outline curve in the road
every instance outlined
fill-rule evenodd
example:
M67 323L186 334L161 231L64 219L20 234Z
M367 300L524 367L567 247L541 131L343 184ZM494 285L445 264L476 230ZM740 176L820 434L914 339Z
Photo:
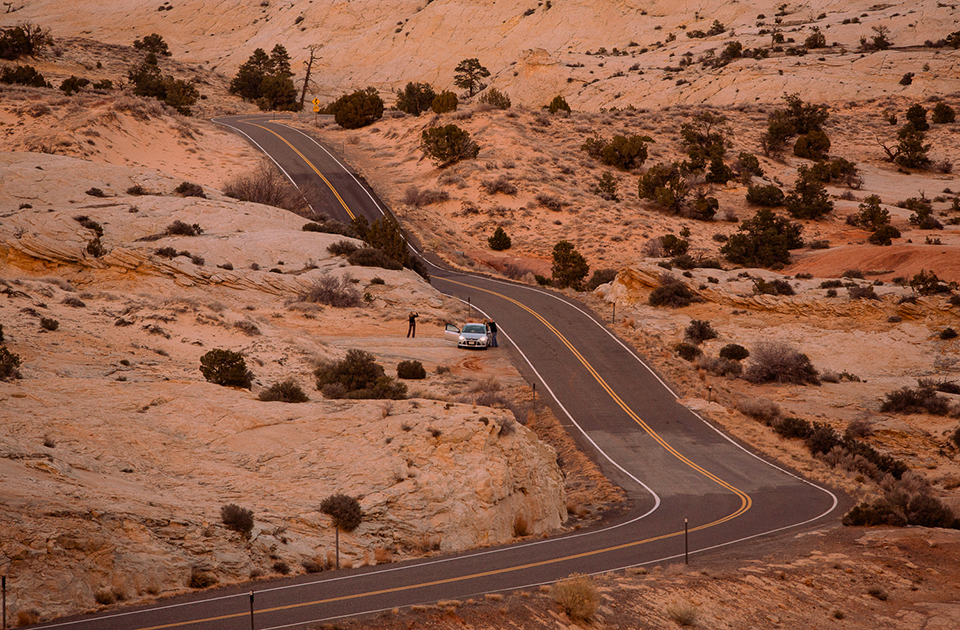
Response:
M155 630L178 627L229 628L241 617L252 616L258 629L292 627L408 605L475 596L481 593L529 587L554 581L576 571L589 574L666 561L685 556L675 539L694 536L689 552L696 554L807 525L832 513L839 503L835 494L757 456L679 402L676 394L652 368L581 305L550 291L447 269L426 260L434 271L433 281L440 291L463 300L484 314L495 313L509 352L517 352L537 383L550 394L552 406L576 428L578 439L600 458L601 467L626 488L634 503L632 510L607 526L525 543L382 567L368 567L332 576L302 576L286 584L257 590L255 610L252 595L242 591L210 597L202 594L157 607L60 622L48 627ZM378 199L325 146L297 129L258 117L218 118L217 123L234 128L270 157L301 191L318 175L329 190L325 203L336 208L341 219L361 215L373 220L386 214Z

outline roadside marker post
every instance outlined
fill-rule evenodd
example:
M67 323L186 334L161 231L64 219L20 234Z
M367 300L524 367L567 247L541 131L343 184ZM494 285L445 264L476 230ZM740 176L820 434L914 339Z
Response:
M6 575L2 575L4 576L0 576L0 582L2 582L2 626L3 630L6 630L7 626L6 601Z
M250 630L255 630L254 621L254 592L250 590L249 594L250 612Z
M684 528L684 535L685 551L684 555L685 559L685 564L689 565L688 551L689 547L688 546L688 521L685 517Z

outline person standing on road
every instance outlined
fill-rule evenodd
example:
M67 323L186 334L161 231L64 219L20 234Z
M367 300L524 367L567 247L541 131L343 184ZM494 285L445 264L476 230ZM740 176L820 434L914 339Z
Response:
M415 338L416 334L416 320L419 315L416 311L411 311L408 317L409 325L408 329L407 338Z
M496 322L491 319L487 321L487 325L490 332L491 340L490 347L498 347L497 338L497 326Z

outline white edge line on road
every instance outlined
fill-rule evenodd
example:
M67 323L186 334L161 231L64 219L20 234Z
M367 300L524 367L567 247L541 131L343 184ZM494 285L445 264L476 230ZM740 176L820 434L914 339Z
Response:
M498 279L485 276L475 276L495 283L524 289L554 298L579 312L590 320L623 348L671 393L677 401L681 399L646 362L631 348L624 343L608 328L591 314L570 301L553 293L524 285L508 283ZM755 459L795 479L827 494L833 500L830 508L812 520L816 520L825 516L833 511L839 503L837 496L829 490L797 475L760 456L744 447L711 423L707 421L696 411L685 406L681 406L708 427L734 446ZM811 521L805 521L792 527L801 526ZM465 275L474 275L466 272L456 272ZM773 533L781 530L772 530L766 533ZM437 265L431 265L438 269Z

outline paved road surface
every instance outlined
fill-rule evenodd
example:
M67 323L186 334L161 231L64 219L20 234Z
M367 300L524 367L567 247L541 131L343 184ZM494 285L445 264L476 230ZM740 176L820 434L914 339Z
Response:
M256 629L304 627L314 623L443 599L457 599L551 582L576 572L589 574L644 564L683 560L686 546L695 561L721 548L737 544L746 552L751 541L837 519L837 496L755 456L678 402L673 390L627 346L614 337L584 306L551 291L455 272L430 263L433 287L469 302L481 314L499 322L501 347L488 352L512 352L525 375L609 476L629 492L632 509L607 525L547 539L433 559L256 583L253 606ZM269 155L320 210L345 222L358 213L376 220L383 208L367 185L347 172L331 151L301 132L264 117L235 117L217 120L239 131ZM152 608L62 622L49 627L129 629L190 628L250 628L251 597L245 588L203 592Z

